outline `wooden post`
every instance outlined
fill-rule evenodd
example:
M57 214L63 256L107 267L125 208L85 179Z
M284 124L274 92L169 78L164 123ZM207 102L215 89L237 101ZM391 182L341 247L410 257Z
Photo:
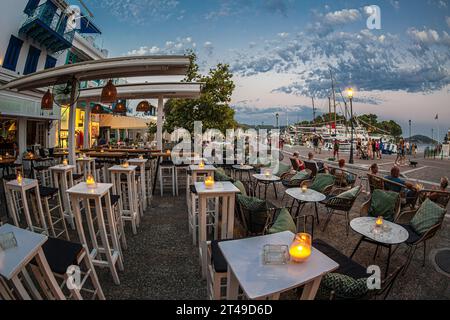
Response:
M69 162L72 165L76 165L75 156L76 143L75 139L76 115L76 103L75 99L78 89L78 82L76 78L73 78L72 83L72 89L70 101L69 120L68 144Z

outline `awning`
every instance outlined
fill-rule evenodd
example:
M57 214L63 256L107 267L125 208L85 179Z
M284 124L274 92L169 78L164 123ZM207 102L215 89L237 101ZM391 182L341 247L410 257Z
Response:
M120 78L174 75L185 75L188 69L190 62L189 57L183 56L135 56L133 57L125 57L104 59L84 62L70 65L66 65L51 69L45 70L21 77L12 81L0 88L0 90L12 89L23 90L29 90L48 87L58 84L66 83L74 78L80 81Z
M117 129L127 129L144 130L148 129L148 124L155 121L151 119L145 119L133 117L122 116L104 115L100 115L100 127L109 127L114 130Z
M118 97L118 99L132 100L141 99L156 99L162 97L167 98L194 99L200 96L202 84L200 83L143 83L139 84L132 84L116 85ZM80 90L79 102L84 101L97 102L101 95L102 87L98 88L89 88Z

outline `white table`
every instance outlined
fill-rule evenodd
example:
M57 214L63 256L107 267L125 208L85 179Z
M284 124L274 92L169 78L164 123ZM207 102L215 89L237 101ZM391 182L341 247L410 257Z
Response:
M356 232L363 235L352 253L351 258L352 258L363 241L373 243L377 245L377 251L379 246L387 247L389 251L388 253L387 264L385 275L387 276L389 270L392 247L393 245L397 245L405 242L409 238L409 234L406 229L399 225L385 220L383 222L383 226L376 228L375 226L377 218L371 217L354 218L350 223L351 228Z
M109 267L115 284L119 285L120 283L116 267L116 263L121 271L123 268L122 256L117 231L117 223L111 205L110 192L113 186L112 184L97 183L96 188L89 188L84 181L66 191L71 199L78 235L81 243L88 251L92 259L94 265L102 267ZM84 231L83 222L88 226L90 241L88 242ZM90 200L95 201L95 215L91 213ZM83 201L85 209L82 216L80 206L80 201ZM102 197L105 201L105 213L103 212ZM109 230L106 229L105 216ZM97 242L100 235L101 245ZM96 217L96 223L93 222Z
M287 195L288 195L299 202L299 205L295 214L294 217L298 216L300 212L301 204L308 203L313 203L315 208L315 212L318 223L319 223L319 219L317 203L325 200L326 196L323 194L314 190L308 188L304 193L301 188L290 188L285 191ZM294 205L294 201L291 207L291 212Z
M202 168L198 165L190 165L189 168L190 173L187 177L186 190L186 199L189 212L190 214L194 204L195 206L196 195L190 193L190 185L196 182L200 182L204 181L208 177L214 177L214 173L217 169L212 165L206 165Z
M261 174L253 174L253 178L256 179L256 188L254 189L258 189L258 197L261 198L259 184L264 184L264 199L267 199L267 190L269 185L273 183L275 194L276 199L278 199L276 185L277 182L281 181L281 178L277 176L272 174L268 176L269 175Z
M11 248L4 251L0 249L0 275L10 281L19 297L25 300L30 300L32 299L19 278L19 273L23 274L22 280L26 281L32 296L37 299L42 299L41 295L34 286L25 268L34 257L39 268L42 273L43 278L49 289L54 299L66 300L49 266L41 246L47 241L47 236L35 233L6 224L0 227L0 234L13 232L17 242L17 247Z
M135 165L139 167L140 168L141 186L141 190L143 198L143 203L145 207L145 209L150 205L148 197L147 199L146 184L146 178L145 174L146 172L145 170L148 159L141 159L137 158L135 159L129 159L128 162L131 165Z
M298 287L305 286L301 299L304 300L313 300L315 297L323 276L337 269L340 266L334 261L315 248L312 249L312 253L309 259L302 263L289 262L287 265L264 265L263 260L263 247L268 244L277 245L290 245L295 237L293 233L288 231L271 235L224 242L218 244L228 264L227 287L227 300L237 300L239 285L249 299L263 299L267 298L278 299L281 293Z
M19 184L17 180L18 179L7 182L5 186L6 190L5 191L10 203L12 204L10 209L12 213L14 224L18 227L20 227L19 222L19 212L15 210L20 207L17 202L17 198L13 195L15 191L20 195L22 202L23 210L28 227L29 230L33 232L41 232L47 235L49 234L47 225L41 201L38 180L33 179L23 178L22 182ZM33 210L35 222L40 224L38 225L34 224L31 215L28 204L27 190L29 192L33 191L35 195L37 208ZM34 209L34 205L32 201L32 205Z
M76 166L74 165L64 165L60 164L62 165L57 165L49 168L51 172L52 176L53 182L54 187L59 189L60 195L63 202L64 214L68 220L72 228L75 229L74 217L73 216L69 196L66 191L73 186L74 182L73 181L73 173L75 172Z
M208 198L222 198L221 217L221 232L220 239L232 239L234 230L235 195L240 192L239 189L230 182L216 182L213 189L206 189L204 182L195 182L195 186L199 200L199 247L202 270L202 274L204 278L206 277L207 263L207 202ZM216 219L219 219L219 215L216 211Z

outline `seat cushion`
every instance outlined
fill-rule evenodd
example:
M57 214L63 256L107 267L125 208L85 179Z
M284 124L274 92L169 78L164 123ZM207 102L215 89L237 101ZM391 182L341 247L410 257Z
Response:
M195 185L190 185L189 188L190 188L190 192L196 194L197 194L197 189L196 191Z
M406 241L407 244L412 244L418 241L421 237L413 228L411 225L407 224L400 224L401 226L407 230L409 236L407 240Z
M277 168L273 171L273 175L280 177L284 174L289 172L291 169L291 165L288 165L283 163L279 163Z
M351 277L341 274L335 273L329 273L324 276L320 285L318 292L317 298L319 299L323 297L325 300L331 296L332 291L335 299L342 299L346 300L357 299L364 297L368 291L367 282L367 278L355 279Z
M160 165L162 167L168 166L170 167L174 166L174 165L173 161L169 160L165 160L161 162Z
M49 166L35 166L34 169L36 171L44 171L49 169Z
M323 193L327 187L334 184L335 178L333 175L327 174L317 174L311 186L310 187L311 189L321 193Z
M385 191L377 189L372 192L370 207L368 213L369 216L373 217L377 217L381 216L385 219L389 221L393 221L395 217L396 212L395 211L398 200L400 196L398 193L391 191Z
M225 171L221 168L217 168L214 173L214 177L215 181L222 182L230 181L231 183L233 180L233 179L225 174Z
M45 198L50 197L52 197L57 194L59 190L56 188L52 188L43 186L39 186L39 190L40 196Z
M337 198L344 199L352 200L356 198L358 195L361 189L361 186L357 186L349 190L338 195Z
M239 181L234 182L234 184L239 190L241 194L242 195L247 196L247 193L244 185L241 181L237 180Z
M320 239L313 240L313 247L320 251L326 255L339 264L339 268L333 272L346 275L355 279L367 278L366 268L365 268L356 262L349 258L338 250L333 247Z
M73 265L77 265L77 258L82 249L81 244L74 243L59 239L48 238L42 247L46 258L52 271L53 272L59 274L65 274L69 266Z
M219 246L219 243L225 241L232 241L230 240L215 240L211 242L211 264L213 265L215 272L220 273L226 273L227 271L227 263Z
M443 219L445 215L446 210L440 206L429 199L426 199L422 204L414 216L410 223L411 227L419 234L423 234L427 231L433 226L440 223Z
M16 175L12 174L8 175L6 175L2 177L3 180L7 182L15 180L17 177Z
M81 179L85 177L84 176L83 174L74 174L72 175L73 179L74 180L76 181Z
M297 232L297 228L295 223L291 215L287 209L283 208L284 209L281 209L276 218L274 223L270 229L268 231L269 234L273 234L282 232L286 231L290 231L295 234Z
M310 178L310 172L306 170L302 170L302 171L296 173L290 180L290 182L301 181L302 181L306 180Z

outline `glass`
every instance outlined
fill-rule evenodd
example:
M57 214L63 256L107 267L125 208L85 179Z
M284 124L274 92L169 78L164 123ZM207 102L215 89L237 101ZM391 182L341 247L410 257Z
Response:
M295 262L302 262L306 261L310 257L312 249L312 238L310 234L304 233L300 233L295 236L295 237L291 245L290 246L289 251L291 259Z
M286 245L265 245L263 249L263 263L266 265L284 265L288 263L289 261L289 247Z

